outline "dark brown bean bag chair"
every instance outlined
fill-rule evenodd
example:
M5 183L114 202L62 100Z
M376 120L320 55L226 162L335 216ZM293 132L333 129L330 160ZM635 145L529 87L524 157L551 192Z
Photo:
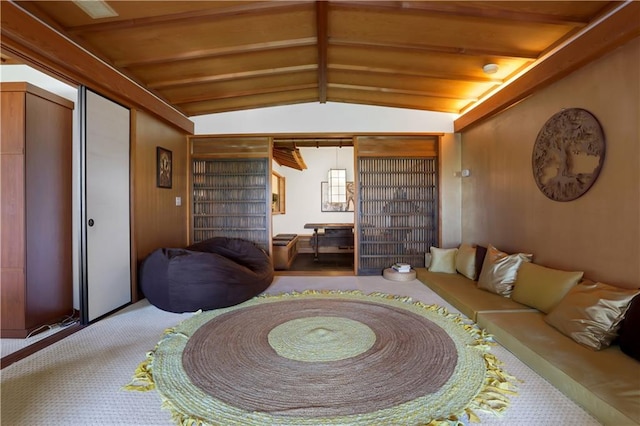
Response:
M177 313L216 309L235 305L250 299L265 290L273 281L273 266L270 257L261 249L248 240L217 237L190 246L185 249L173 248L161 248L150 254L142 263L140 269L140 286L143 293L150 303L163 310Z

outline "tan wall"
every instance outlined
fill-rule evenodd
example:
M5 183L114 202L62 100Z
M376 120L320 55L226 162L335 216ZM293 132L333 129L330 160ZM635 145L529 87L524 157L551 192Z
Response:
M464 241L482 244L492 244L505 251L526 251L534 254L536 263L563 269L582 270L588 278L628 287L640 287L640 39L636 38L628 44L534 95L495 117L467 131L462 134L462 167L471 170L471 176L462 181L462 236ZM537 188L531 171L531 154L538 132L548 119L563 108L586 108L601 122L607 143L605 161L597 181L585 195L571 202L555 202L545 197Z
M188 146L185 134L146 113L137 111L134 116L134 147L132 160L135 172L133 184L134 192L134 227L136 260L140 261L155 249L162 247L184 247L188 243ZM172 189L156 188L156 150L158 146L172 151L173 173ZM176 197L182 197L182 206L176 206Z
M440 139L439 154L439 187L440 207L439 211L440 219L440 241L439 246L447 248L456 247L460 244L461 234L461 180L460 176L461 166L461 151L460 134L447 133Z

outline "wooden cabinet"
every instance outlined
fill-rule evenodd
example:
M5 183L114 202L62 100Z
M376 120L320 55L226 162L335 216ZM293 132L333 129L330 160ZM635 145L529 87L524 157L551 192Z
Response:
M1 253L0 257L1 289L1 336L13 338L25 337L33 330L45 324L55 322L73 312L72 237L72 121L73 103L27 83L0 83L1 107L0 171L1 177Z

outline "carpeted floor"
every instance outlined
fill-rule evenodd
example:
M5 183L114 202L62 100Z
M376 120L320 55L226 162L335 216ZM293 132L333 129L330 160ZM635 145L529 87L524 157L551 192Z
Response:
M156 393L150 392L133 394L121 388L130 381L132 372L143 359L146 352L153 349L166 329L174 326L192 315L167 313L141 301L84 329L41 351L2 370L1 375L1 424L6 425L70 425L74 424L95 425L174 425L169 411L159 409L160 401ZM518 388L518 396L513 398L511 406L502 419L480 413L482 425L597 425L598 422L499 345L491 350L504 364L503 369L523 381ZM365 293L382 292L408 296L428 304L438 303L455 312L450 306L418 281L404 282L391 282L379 277L310 277L278 276L267 291L272 294L309 289L318 290L359 290Z

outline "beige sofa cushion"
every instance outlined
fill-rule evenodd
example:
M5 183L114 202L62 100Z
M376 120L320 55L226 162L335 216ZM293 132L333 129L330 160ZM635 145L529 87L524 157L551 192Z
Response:
M599 350L610 345L617 334L618 328L634 296L638 294L639 290L633 289L624 289L601 283L588 282L579 284L573 287L554 309L545 317L545 321L567 336L579 343L594 350Z
M577 343L559 332L544 321L544 314L537 312L479 312L478 317L478 325L492 334L499 343L566 395L584 408L605 425L625 425L640 424L640 387L638 383L639 365L637 361L621 352L618 346L611 346L601 351L593 351Z
M522 263L518 272L517 277L511 297L515 301L537 309L545 313L549 312L558 304L571 288L578 284L583 275L583 272L571 272L554 269L531 263Z
M454 274L456 273L456 264L455 262L458 249L456 248L447 249L432 247L430 248L431 258L431 262L429 266L429 270L433 272L438 272Z

